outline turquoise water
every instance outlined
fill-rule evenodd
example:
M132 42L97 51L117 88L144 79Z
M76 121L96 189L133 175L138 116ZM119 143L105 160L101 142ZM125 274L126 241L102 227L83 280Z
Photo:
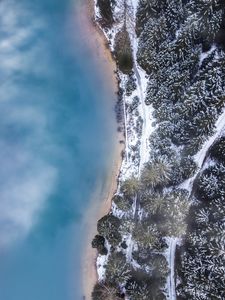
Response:
M108 168L107 162L113 143L113 102L104 78L104 73L96 63L92 51L83 44L83 34L76 22L76 15L79 11L79 2L66 0L1 0L0 5L0 175L0 300L73 300L81 299L81 263L82 242L84 237L83 224L85 217L85 211L91 203L91 196L99 179L104 178Z

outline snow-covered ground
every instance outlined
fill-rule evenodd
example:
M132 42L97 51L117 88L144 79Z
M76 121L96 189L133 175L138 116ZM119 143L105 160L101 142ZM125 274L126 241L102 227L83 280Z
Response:
M98 255L96 264L97 268L98 278L99 281L103 281L105 277L105 266L107 263L110 252L110 246L108 242L106 240L106 244L105 245L108 252L108 254L106 255Z
M147 106L145 103L146 94L148 82L148 77L146 73L137 63L138 39L133 25L130 33L132 44L133 53L134 61L134 71L137 81L137 90L140 101L139 112L143 120L143 124L140 147L140 157L138 175L139 177L144 164L148 162L149 158L150 149L149 144L149 138L154 129L152 125L153 121L152 113L153 109L151 105ZM139 0L130 0L133 13L135 19L138 4Z
M167 296L169 300L176 300L176 295L175 276L175 260L176 248L179 241L179 239L175 237L173 238L169 237L171 238L167 238L167 242L168 248L165 254L169 267L169 274L167 278L167 288L168 294Z

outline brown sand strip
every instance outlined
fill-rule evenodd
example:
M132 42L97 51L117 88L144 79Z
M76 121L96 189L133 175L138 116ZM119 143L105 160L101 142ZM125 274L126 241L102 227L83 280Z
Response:
M104 182L99 182L95 195L93 196L92 203L86 216L85 228L87 229L87 238L86 238L83 256L83 273L82 275L84 299L87 300L91 300L91 293L95 284L97 281L97 275L96 264L97 254L96 250L91 247L91 241L97 232L96 227L98 219L99 219L110 211L112 197L116 191L117 187L117 180L121 166L122 160L121 152L123 151L125 145L120 143L124 138L122 133L118 133L115 143L115 148L113 151L111 161L111 165L108 171L107 177ZM79 16L85 36L88 37L88 43L96 54L96 58L100 63L106 75L105 79L112 83L113 92L117 93L118 89L118 84L115 73L116 66L108 46L107 41L102 31L94 22L94 0L83 0L84 2Z

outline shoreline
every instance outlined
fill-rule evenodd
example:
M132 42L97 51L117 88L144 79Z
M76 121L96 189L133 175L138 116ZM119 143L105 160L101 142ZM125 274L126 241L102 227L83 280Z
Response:
M116 75L117 69L116 63L111 52L107 39L103 32L94 19L95 15L95 5L94 0L83 0L81 6L79 18L79 22L84 35L84 41L90 48L95 54L94 58L98 64L100 64L106 77L106 82L110 82L110 86L114 89L113 90L117 95L119 88L119 83Z
M82 262L82 281L83 299L87 300L91 300L91 294L94 286L98 279L96 261L97 263L97 250L92 248L91 243L92 240L97 233L97 221L109 212L112 204L111 200L117 189L118 183L118 178L122 163L122 152L124 149L124 136L123 132L115 132L115 145L110 158L111 162L107 171L107 175L103 182L101 178L96 186L96 190L86 215L85 226L87 236L84 242L84 252ZM88 39L88 43L96 53L96 59L101 65L106 76L105 80L111 83L112 90L115 94L115 99L116 101L119 85L116 75L116 65L104 34L97 24L94 23L94 0L85 0L82 5L81 20L84 32ZM115 120L116 118L116 112L115 114Z

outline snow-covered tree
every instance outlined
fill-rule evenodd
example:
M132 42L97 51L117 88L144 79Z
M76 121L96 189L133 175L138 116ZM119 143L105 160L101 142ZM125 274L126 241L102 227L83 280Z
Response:
M97 283L94 288L94 289L92 293L92 300L121 300L122 298L120 295L119 289L111 285L104 283Z
M121 224L121 220L118 218L110 214L107 215L103 217L99 220L97 225L97 229L100 235L104 237L114 246L118 245L122 240L121 234L119 232L119 228Z
M124 195L125 197L129 198L133 198L137 195L139 188L139 182L137 178L133 177L124 181L121 186L121 191Z
M134 239L138 244L142 248L153 248L157 245L159 237L159 234L156 225L152 224L149 225L142 222L143 223L137 223L134 229L133 233L133 237Z
M113 284L124 284L131 276L131 268L127 263L125 255L120 252L115 252L110 255L108 261L106 268L106 274L105 272L107 282Z
M221 137L218 141L215 142L217 143L214 143L210 150L210 154L211 158L215 159L219 162L225 164L225 137Z
M211 201L225 196L225 167L222 165L214 165L204 170L198 179L196 185L196 193L197 197L201 200L206 200Z
M119 195L115 195L112 200L120 210L125 211L129 211L131 209L133 201L129 198L124 196L123 197Z
M141 177L141 181L146 187L150 188L154 188L158 186L167 184L169 182L171 174L171 166L169 162L165 157L158 157L160 158L155 158L151 161L147 163L142 173Z

